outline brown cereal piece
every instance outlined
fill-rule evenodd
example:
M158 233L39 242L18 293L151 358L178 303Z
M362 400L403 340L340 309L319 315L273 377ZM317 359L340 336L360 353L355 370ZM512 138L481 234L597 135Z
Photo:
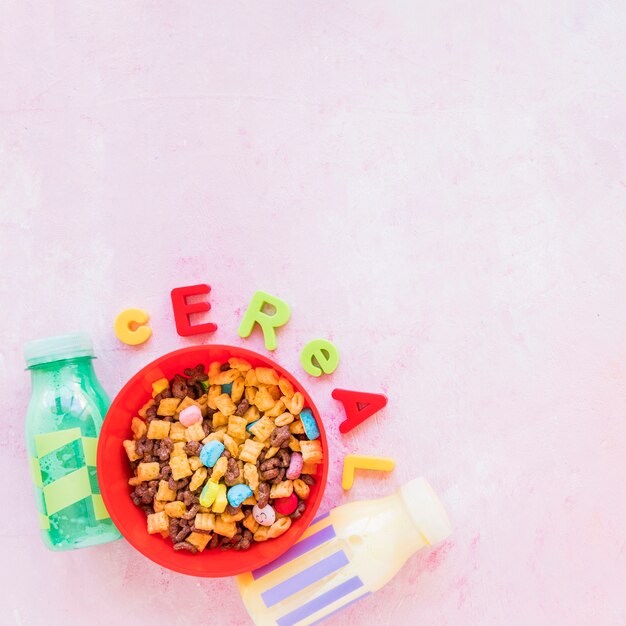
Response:
M270 499L283 498L291 496L293 492L293 481L289 480L284 480L277 484L273 484L270 491Z
M300 500L307 500L310 494L310 487L303 480L299 478L293 481L293 489Z
M270 436L270 446L280 448L283 447L288 447L291 435L288 426L282 426L274 429Z
M245 518L243 522L243 526L245 527L253 533L255 533L260 526L251 513L249 513Z
M265 541L269 539L269 532L271 527L259 526L257 530L253 534L254 541L259 542Z
M185 444L184 451L189 456L198 456L200 453L203 447L201 443L197 441L190 441ZM193 468L194 470L197 468Z
M269 438L273 431L275 427L273 421L265 416L260 419L252 426L250 428L249 432L259 440L259 441L264 442Z
M239 458L246 463L250 463L255 464L258 458L260 453L264 448L263 444L259 442L256 442L251 439L247 439L244 444L243 448L239 454Z
M228 463L227 469L224 476L224 481L227 486L233 486L236 484L240 484L244 482L243 475L243 463L241 467L240 467L237 461L232 457L229 457L227 461Z
M213 532L215 528L215 514L211 513L199 513L195 515L194 523L194 527L199 530Z
M237 357L232 357L228 359L228 363L232 369L235 369L241 372L245 373L251 369L251 364L245 360Z
M158 490L155 497L157 501L174 501L176 498L176 491L169 487L168 481L164 480L159 480Z
M159 478L160 472L161 470L158 462L147 462L139 463L137 467L137 477L143 482L155 480Z
M231 392L231 399L236 405L240 402L243 397L245 390L244 379L240 376L233 382Z
M223 393L215 398L215 403L218 409L221 413L227 417L235 413L236 407L229 394Z
M215 527L214 532L225 537L232 539L236 533L237 527L235 522L226 522L222 519L222 515L217 515L215 519Z
M177 501L172 502L168 502L165 506L165 513L171 518L181 518L187 511L185 504L181 501Z
M200 441L204 439L205 435L203 427L201 422L196 422L191 426L185 429L185 437L188 442L196 441Z
M191 532L191 534L186 538L186 542L187 542L193 546L200 552L204 550L211 539L211 536L208 534L195 532Z
M194 472L200 468L204 466L203 465L199 457L200 456L189 456L188 459L191 470Z
M203 485L207 478L208 472L207 467L201 466L195 470L190 482L189 487L190 491L194 491Z
M212 471L211 477L211 481L217 483L224 475L228 467L228 460L225 456L221 456L215 464Z
M257 468L255 464L249 462L244 464L243 474L244 476L244 480L253 491L257 490L259 483L259 476Z
M289 428L290 426L290 432L294 435L300 435L305 434L304 426L301 420L299 419L295 419L294 421L290 423Z
M133 433L133 437L135 440L139 439L145 435L148 429L146 423L141 419L137 417L133 417L131 421L131 430Z
M132 462L138 460L143 457L137 453L136 446L136 440L123 440L123 447L124 447L129 460Z
M276 403L276 402L269 392L266 387L261 387L257 392L254 398L253 403L260 411L264 412L272 408Z
M296 520L300 518L306 509L306 504L304 501L300 501L297 506L296 510L291 514L289 516L292 520Z
M301 478L306 485L312 486L316 484L316 481L314 477L309 474L301 474L300 478ZM318 466L313 466L316 467Z
M251 369L246 372L244 383L246 387L257 387L259 383L258 382L255 369Z
M229 417L219 412L214 413L212 420L213 422L213 427L216 429L222 426L226 426L228 423Z
M175 397L171 398L166 398L162 399L158 406L157 415L162 416L174 416L177 408L180 403L180 399Z
M304 462L302 467L301 474L309 475L312 474L316 474L318 469L318 465L314 463L308 462L310 463Z
M169 436L170 429L171 423L167 421L158 419L153 419L150 423L147 430L147 438L150 439L159 440L164 439Z
M238 417L234 415L230 415L228 423L228 428L227 432L229 436L235 439L243 440L246 439L247 434L246 430L247 422L243 417Z
M260 419L261 417L260 413L257 407L252 404L245 412L243 416L246 420L247 424L249 424Z
M217 406L215 402L216 398L221 394L221 385L211 385L208 390L207 397L207 406L212 409L217 410Z
M169 436L171 440L175 443L180 442L186 442L185 431L185 427L179 422L175 422L171 424Z
M186 541L181 541L174 544L173 547L174 550L177 551L185 550L190 552L193 554L197 553L197 548L191 544ZM185 529L188 530L190 529Z
M292 435L291 434L289 441L289 445L288 447L294 452L300 452L301 448L300 441L297 439Z
M288 517L282 517L274 522L269 528L268 534L268 538L275 538L280 536L286 532L290 528L291 524L291 519Z
M265 412L265 416L272 418L276 418L285 412L285 406L283 400L278 400L272 408Z
M229 435L225 433L223 441L225 448L233 457L238 457L239 449L238 443Z
M277 417L274 421L275 425L279 427L291 424L294 420L294 416L288 412L284 412Z
M165 531L169 531L169 520L167 514L163 511L157 513L151 514L147 516L147 530L149 534L158 534Z
M301 451L304 463L321 463L323 459L321 444L318 440L308 441L304 440L300 442Z
M265 506L269 503L270 489L269 483L264 482L260 482L258 489L258 494L257 499L259 508L263 508Z
M269 385L278 385L280 378L276 371L272 368L258 367L254 369L258 383L258 384Z
M244 519L245 515L240 508L236 513L231 514L227 512L221 514L222 521L226 523L236 522L240 521Z
M190 476L193 474L186 454L184 453L171 454L169 464L172 471L172 478L177 481Z
M289 399L293 397L294 393L294 388L290 381L284 378L280 378L278 382L279 388L283 395Z
M241 400L237 406L237 411L236 409L235 415L238 416L243 417L250 406L247 400L245 398Z
M211 383L217 385L224 385L233 382L240 374L239 370L233 369L228 370L219 372L212 380L211 378Z

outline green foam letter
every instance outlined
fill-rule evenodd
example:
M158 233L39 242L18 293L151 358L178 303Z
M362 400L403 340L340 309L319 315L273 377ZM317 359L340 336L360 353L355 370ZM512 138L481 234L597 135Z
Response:
M277 346L275 328L285 325L288 321L290 317L290 308L288 304L282 300L271 295L261 291L254 292L254 294L239 327L238 332L239 336L246 339L251 333L255 323L258 323L262 330L264 338L265 346L267 350L275 350ZM274 306L275 312L271 315L262 311L266 305Z
M303 349L301 355L301 364L305 371L313 376L319 377L323 374L330 374L335 371L339 363L339 354L337 348L330 342L324 339L317 339L308 343Z

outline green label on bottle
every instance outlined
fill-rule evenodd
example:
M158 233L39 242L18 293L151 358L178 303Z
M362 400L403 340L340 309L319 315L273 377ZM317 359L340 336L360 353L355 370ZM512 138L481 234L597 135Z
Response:
M49 517L86 498L90 498L96 519L100 520L109 518L98 488L96 470L97 437L83 437L79 428L73 428L35 436L36 457L30 459L32 473L35 486L42 490L43 498L40 508L40 524L43 529L49 528Z

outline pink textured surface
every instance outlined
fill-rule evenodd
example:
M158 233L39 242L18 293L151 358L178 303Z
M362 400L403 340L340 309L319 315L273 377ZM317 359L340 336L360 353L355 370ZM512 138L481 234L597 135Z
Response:
M366 2L334 3L76 2L4 2L0 10L0 132L1 289L0 378L5 384L0 438L3 505L0 624L249 624L232 580L198 581L160 570L123 543L67 554L49 554L39 542L24 451L22 417L30 388L20 352L25 339L83 329L92 332L100 358L96 369L111 395L137 369L158 354L191 343L176 336L167 294L173 286L209 281L217 341L263 348L258 334L243 343L235 332L251 293L259 287L288 300L293 319L280 334L276 359L297 373L301 345L320 335L340 346L342 363L334 376L308 385L324 416L335 455L325 506L386 493L411 476L426 475L441 494L456 528L453 539L435 551L416 555L387 587L328 623L480 625L624 625L626 376L626 211L626 81L626 14L622 3ZM337 435L341 412L329 394L334 385L389 393L388 409L346 437ZM347 495L339 488L341 457L348 451L395 456L398 468L388 479L362 475ZM132 305L149 310L155 335L143 348L119 345L111 331L115 314Z

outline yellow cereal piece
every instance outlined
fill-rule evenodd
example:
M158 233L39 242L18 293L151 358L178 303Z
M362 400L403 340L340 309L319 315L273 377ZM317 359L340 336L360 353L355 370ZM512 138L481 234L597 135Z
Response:
M175 454L171 453L169 462L172 472L172 477L175 481L192 475L192 471L186 454L182 453Z
M225 447L231 454L234 458L238 458L239 453L239 449L238 444L234 439L227 434L224 435L223 443Z
M195 469L194 473L190 482L189 487L190 491L194 491L203 485L207 478L208 472L206 467L201 466Z
M246 372L246 374L244 382L246 387L257 387L259 383L258 382L255 369L251 369Z
M221 456L215 464L211 476L211 480L217 483L224 475L226 471L228 465L228 461L226 457Z
M199 497L200 506L206 509L202 512L209 512L212 510L210 508L213 504L219 491L220 485L210 480L205 483L205 484Z
M268 417L264 416L252 426L250 427L249 432L259 440L263 442L269 438L275 427L274 422L270 419Z
M289 425L289 429L291 433L291 434L295 435L298 434L305 434L304 426L301 420L300 419L296 419Z
M137 467L137 477L143 482L154 480L160 477L160 468L158 462L145 462L143 463L139 463Z
M295 416L300 414L304 406L304 399L303 395L299 392L295 392L291 398L287 398L285 395L281 397L286 406L288 411Z
M230 367L237 370L241 372L246 372L251 369L251 364L245 360L236 357L232 357L228 359Z
M247 422L245 418L232 415L229 417L228 428L227 434L235 439L243 440L247 437L246 425L247 427Z
M155 498L158 501L163 501L170 502L176 500L176 491L170 488L168 482L164 480L160 480L157 492Z
M221 386L217 385L213 385L209 387L207 395L207 406L215 411L217 408L217 404L216 406L215 400L221 393Z
M283 400L277 400L272 408L265 412L265 417L275 418L279 416L285 412L285 406Z
M220 514L224 512L228 503L227 496L227 489L225 484L219 484L218 487L216 497L213 504L212 508L212 512L215 513ZM216 526L217 524L217 517L216 519Z
M211 380L211 384L220 385L224 385L233 382L240 374L239 370L234 369L230 369L225 371L221 371Z
M134 487L137 486L143 482L136 476L132 476L134 477L129 478L128 483L129 485Z
M192 532L186 537L185 541L196 547L199 552L201 552L204 550L211 539L211 536L205 533Z
M180 399L172 397L173 398L165 398L160 401L157 411L157 415L162 416L174 416L177 408L180 403Z
M215 533L226 537L231 538L236 534L236 522L225 522L222 518L222 516L216 516L215 523Z
M270 499L290 497L293 492L293 480L285 480L271 486L270 495Z
M275 538L283 534L290 528L291 524L291 519L288 517L282 517L274 522L269 528L268 534L268 538Z
M150 423L147 430L147 439L153 439L158 440L165 439L169 435L171 423L164 420L153 419Z
M289 412L285 412L281 414L274 420L275 426L279 427L291 424L294 420L294 416ZM283 403L280 400L278 404Z
M271 386L267 386L267 389L270 394L275 401L276 401L280 400L282 395L280 390L278 386L276 385L269 385Z
M141 419L137 417L133 417L131 421L131 430L133 433L133 439L139 439L146 434L148 428L145 422Z
M164 510L166 502L158 500L155 498L153 501L153 507L155 514Z
M266 452L265 458L266 460L271 458L275 456L277 453L279 449L278 447L269 447Z
M344 461L342 479L342 486L344 490L349 490L353 485L355 470L360 469L389 472L393 470L395 466L394 460L390 458L372 457L361 455L350 455L345 456Z
M169 382L167 378L162 378L152 383L152 396L153 398L157 395L164 391L165 389L169 388Z
M289 446L290 449L294 452L301 452L301 442L292 435L290 435Z
M321 463L323 459L323 455L320 440L309 441L303 440L299 442L304 463Z
M228 423L228 416L224 415L219 411L213 414L212 419L213 427L216 428L227 425Z
M165 513L170 517L179 518L183 516L187 511L186 506L183 502L179 501L174 501L172 502L168 502L165 506Z
M253 491L257 490L259 483L259 479L258 470L255 464L249 462L245 464L243 470L244 480Z
M157 513L151 514L147 516L147 530L149 534L158 534L165 531L169 531L169 520L167 514L163 511Z
M316 474L318 470L318 465L314 463L307 463L305 462L301 471L301 474L305 474L310 475Z
M191 468L194 473L198 468L203 467L203 464L200 459L199 456L191 456L187 458L189 459L188 460Z
M293 481L293 488L297 496L302 500L307 500L310 494L310 489L309 485L299 478Z
M274 399L270 394L267 388L261 387L257 392L254 398L254 404L262 413L272 408L276 403Z
M171 424L169 436L173 443L182 442L186 442L185 431L185 427L179 422L174 422Z
M223 393L215 398L215 402L219 411L227 417L235 413L237 407L233 402L229 394Z
M294 391L293 386L290 381L284 378L279 378L278 385L282 394L288 398L290 398L294 395Z
M246 411L243 416L246 420L247 424L249 424L260 419L261 416L259 411L256 406L252 405Z
M232 515L225 512L221 514L221 518L223 522L229 523L234 522L241 521L245 516L241 508L236 514Z
M245 518L243 522L243 526L249 530L254 534L260 526L258 522L254 518L250 512Z
M253 387L246 387L245 390L245 398L251 406L254 405L255 400L257 392L257 388Z
M244 380L240 375L233 383L231 391L231 398L234 403L237 404L241 401L245 390Z
M145 420L147 410L155 404L154 400L151 398L138 412L139 417L140 417Z
M214 431L202 440L202 443L205 444L213 440L217 440L218 441L223 442L224 431Z
M242 502L242 505L249 506L253 506L257 504L257 500L255 496L251 495Z
M271 527L259 526L257 530L254 532L253 537L254 541L259 542L265 541L269 539L269 532Z
M179 454L181 453L186 454L184 450L186 445L186 439L182 440L184 441L177 442L173 444L173 450L171 454L173 455L177 453Z
M256 442L251 439L247 439L244 444L243 448L239 455L239 459L246 463L250 463L255 464L261 452L264 448L263 444L259 442Z
M137 460L141 458L136 452L136 444L135 440L123 440L123 447L124 447L129 460L132 462Z
M197 422L185 429L185 435L187 442L196 441L200 441L205 438L205 434L203 429L202 422Z
M266 385L278 385L280 378L275 370L271 368L257 367L255 371L258 383Z
M209 380L210 384L214 384L210 380L220 373L222 364L218 361L213 361L209 366L207 373L209 377Z
M215 515L211 513L197 513L194 519L194 525L197 529L206 531L213 532L215 527Z

